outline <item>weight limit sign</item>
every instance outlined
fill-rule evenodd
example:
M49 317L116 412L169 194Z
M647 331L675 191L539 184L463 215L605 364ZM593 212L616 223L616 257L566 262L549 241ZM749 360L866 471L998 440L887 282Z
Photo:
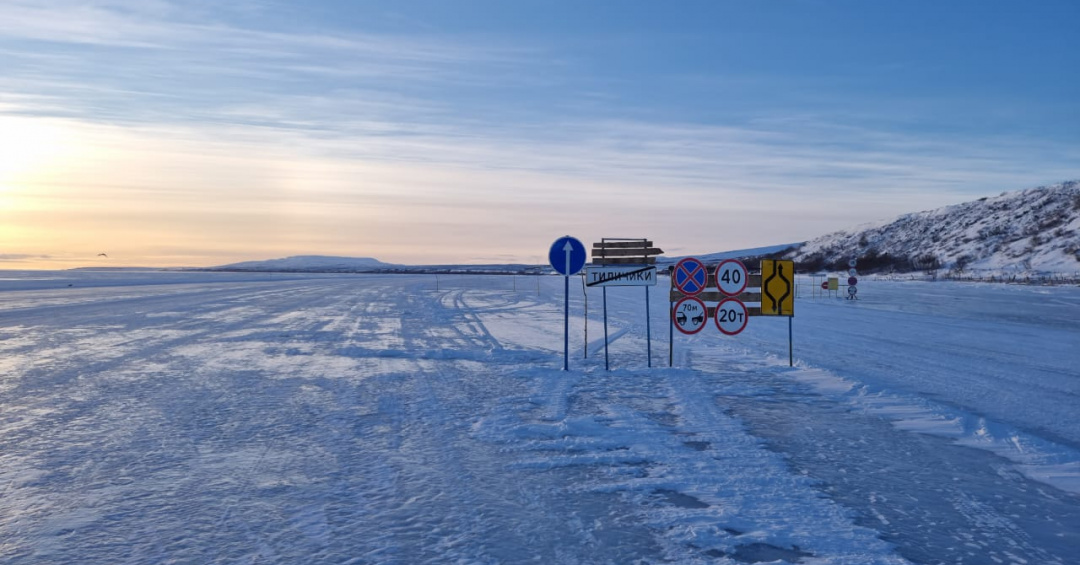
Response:
M720 302L716 309L714 319L716 325L720 332L726 335L736 335L742 332L745 328L748 322L749 315L744 303L737 299L729 298Z

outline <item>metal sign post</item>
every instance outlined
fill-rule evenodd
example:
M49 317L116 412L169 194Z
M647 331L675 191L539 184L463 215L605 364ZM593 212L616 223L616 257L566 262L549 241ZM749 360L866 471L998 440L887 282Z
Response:
M647 362L651 369L651 318L649 308L649 294L648 287L656 284L655 256L664 253L661 249L652 247L653 243L646 239L603 238L601 242L593 244L592 257L594 265L587 270L588 286L601 286L603 291L605 340L605 369L610 371L609 356L609 343L607 319L607 286L646 286L646 296Z
M569 280L570 276L580 271L584 266L586 259L585 248L579 240L570 236L564 236L553 243L549 251L549 262L554 269L564 276L564 371L568 371L569 341Z
M608 322L607 299L607 288L606 286L602 288L603 304L603 321L605 344L604 352L605 366L605 370L610 370L609 359L609 351L608 344L609 340L608 331Z
M649 287L645 286L646 308L646 318L647 340L647 367L651 369L651 320L649 298Z
M616 265L618 266L594 265L586 268L586 287L602 286L606 305L606 287L611 286L644 286L646 293L646 302L647 352L647 364L651 369L651 322L649 298L649 287L655 285L657 281L657 274L656 267L652 265L640 266ZM607 354L605 354L606 364L607 366ZM605 319L606 321L606 306L605 308ZM605 321L605 331L607 326Z
M584 358L588 360L588 296L586 290L585 278L583 275L582 280L582 286L584 301Z
M669 368L673 367L673 346L674 318L673 316L669 316ZM673 311L674 307L674 303L670 297L674 294L675 290L673 271L669 271L669 311Z
M794 292L795 282L793 261L787 260L761 260L762 276L762 291L761 314L775 316L787 316L789 320L789 366L793 366L793 327L794 305ZM830 278L830 288L832 282Z

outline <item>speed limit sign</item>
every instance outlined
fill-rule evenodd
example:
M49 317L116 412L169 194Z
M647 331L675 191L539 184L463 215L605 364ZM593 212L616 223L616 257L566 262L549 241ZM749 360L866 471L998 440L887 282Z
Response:
M727 296L736 296L742 293L747 286L748 280L748 275L746 267L741 261L734 259L728 259L721 262L717 267L715 273L716 284L721 293Z
M745 329L749 317L748 312L743 302L737 299L729 298L720 302L715 311L715 322L718 329L726 335L736 335Z

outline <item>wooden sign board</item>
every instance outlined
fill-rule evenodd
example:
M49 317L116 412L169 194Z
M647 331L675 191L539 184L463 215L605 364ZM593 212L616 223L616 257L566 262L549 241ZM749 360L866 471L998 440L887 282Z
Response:
M656 261L656 256L663 254L663 250L653 246L653 242L646 239L638 240L605 240L593 244L591 255L593 265L654 265Z

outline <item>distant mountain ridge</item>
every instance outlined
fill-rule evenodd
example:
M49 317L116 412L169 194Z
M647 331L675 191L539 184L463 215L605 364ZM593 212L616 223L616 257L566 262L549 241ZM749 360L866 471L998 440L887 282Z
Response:
M859 273L902 272L943 269L954 272L974 271L1080 273L1080 180L1067 182L1012 192L927 211L905 214L889 221L867 224L825 235L806 242L699 255L695 256L709 263L729 258L752 260L765 257L794 259L800 271L846 271L849 258L857 256ZM332 257L315 255L236 263L212 268L207 270L258 272L391 273L448 272L508 274L549 272L548 265L404 265L385 263L373 258ZM658 265L672 264L681 257L660 257Z
M1069 181L1058 184L1011 192L932 210L902 215L889 222L864 225L818 237L782 254L786 258L795 259L799 270L847 270L847 260L857 256L859 272L910 271L940 268L953 271L1080 272L1080 181Z
M362 258L310 255L258 261L248 261L197 270L240 272L325 273L451 273L492 274L534 274L540 271L537 265L512 264L462 265L405 265L382 262L374 258Z
M249 261L214 267L209 270L262 272L266 271L289 272L362 272L396 267L396 265L385 263L373 258L357 258L312 255L308 256L294 256L277 259L258 261Z

